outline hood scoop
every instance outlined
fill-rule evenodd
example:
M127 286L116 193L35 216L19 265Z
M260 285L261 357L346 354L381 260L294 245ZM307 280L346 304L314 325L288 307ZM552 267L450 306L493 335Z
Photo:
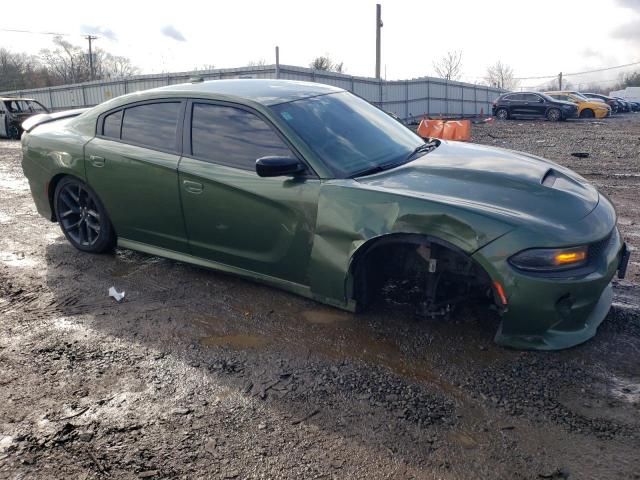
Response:
M572 192L577 194L581 194L585 187L572 178L552 168L550 168L543 177L541 182L544 186L567 192Z

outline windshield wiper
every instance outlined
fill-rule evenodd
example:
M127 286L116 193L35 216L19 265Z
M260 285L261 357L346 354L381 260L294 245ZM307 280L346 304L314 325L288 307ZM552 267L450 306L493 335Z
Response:
M399 162L389 162L385 164L376 165L362 170L350 175L349 178L353 178L370 175L394 168L409 162L419 153L427 153L438 147L440 143L439 141L432 141L420 145L413 150L405 159Z
M411 161L414 157L420 153L428 153L439 146L440 143L436 141L431 141L418 146L406 157L405 162Z
M350 175L349 178L353 178L370 175L384 171L401 165L406 162L389 162L389 163L378 165L365 169L359 171L355 173Z

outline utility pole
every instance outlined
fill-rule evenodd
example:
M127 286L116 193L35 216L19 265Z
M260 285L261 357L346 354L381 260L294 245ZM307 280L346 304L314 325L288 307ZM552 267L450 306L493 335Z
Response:
M89 51L90 76L91 80L95 79L94 65L92 49L92 40L96 40L99 37L90 35L86 35L85 37L88 41Z
M558 78L559 86L559 90L562 90L562 78L563 76L562 72L560 72Z
M275 49L275 57L276 65L275 69L276 69L275 73L276 75L276 79L279 79L280 77L280 71L279 52L279 46L276 46Z
M381 79L381 30L383 23L381 17L381 4L376 4L376 68L375 75L377 79Z

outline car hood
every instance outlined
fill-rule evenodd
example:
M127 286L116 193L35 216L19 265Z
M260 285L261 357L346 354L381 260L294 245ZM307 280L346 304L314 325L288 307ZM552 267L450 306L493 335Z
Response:
M570 106L576 108L577 108L577 105L575 103L567 101L558 100L554 100L554 103L563 106Z
M442 141L437 149L411 162L384 172L355 179L364 187L392 191L398 194L422 198L477 211L482 214L505 219L514 225L521 224L541 223L558 227L577 221L589 214L598 205L599 197L598 191L583 178L574 172L550 161L528 154L509 150L459 142Z

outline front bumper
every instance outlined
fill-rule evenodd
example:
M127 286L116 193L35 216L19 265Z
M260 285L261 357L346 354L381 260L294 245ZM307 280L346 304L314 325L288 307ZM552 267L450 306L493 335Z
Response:
M474 255L485 267L492 279L503 286L507 301L495 340L500 345L521 349L552 350L567 348L580 344L593 337L610 309L612 298L611 280L617 272L623 275L628 261L628 252L615 227L603 244L590 270L574 276L554 276L532 275L515 269L507 262L510 241L507 235L490 244Z
M561 109L562 113L563 119L567 119L578 118L579 116L577 107L572 109Z

